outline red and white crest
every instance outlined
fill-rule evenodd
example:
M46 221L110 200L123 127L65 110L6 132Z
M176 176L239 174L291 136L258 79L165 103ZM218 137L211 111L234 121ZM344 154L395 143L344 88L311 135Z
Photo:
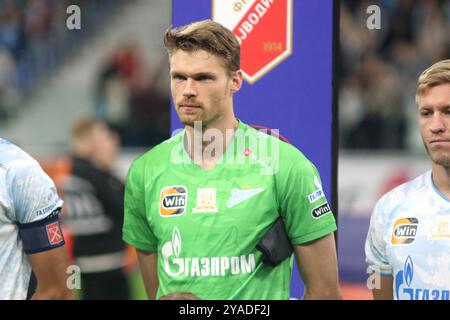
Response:
M59 224L59 222L55 222L46 226L46 229L48 238L50 245L55 245L61 243L61 242L63 239L61 231Z
M289 56L292 52L292 35L293 23L292 19L293 7L292 0L213 0L213 20L222 24L231 30L238 38L241 44L241 68L245 78L249 83L253 83Z

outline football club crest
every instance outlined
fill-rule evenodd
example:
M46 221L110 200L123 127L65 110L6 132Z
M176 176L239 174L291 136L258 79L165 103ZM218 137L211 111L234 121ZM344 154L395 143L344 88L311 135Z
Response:
M194 213L214 213L219 211L216 201L216 195L217 189L215 188L198 188L197 190L196 207L191 211Z
M218 22L230 29L238 38L241 44L241 67L245 79L252 84L284 60L292 53L293 5L293 0L243 0L239 1L213 0L212 6L213 10L212 16L214 21Z
M63 240L63 238L61 230L59 224L59 222L55 222L46 226L46 229L48 240L50 244L51 245L55 245L61 243Z
M450 240L450 216L446 215L448 216L437 216L435 219L430 236L427 238L430 240Z

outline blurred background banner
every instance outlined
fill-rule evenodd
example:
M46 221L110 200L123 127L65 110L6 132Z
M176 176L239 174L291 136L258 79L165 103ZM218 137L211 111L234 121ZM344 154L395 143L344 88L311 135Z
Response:
M169 116L170 92L165 51L162 44L162 36L170 24L170 3L163 1L132 0L126 1L104 0L63 0L59 1L45 0L0 0L0 135L25 147L33 154L46 156L68 150L70 137L69 130L73 119L82 114L89 114L105 121L119 133L123 146L131 148L148 148L169 137ZM80 15L80 29L71 29L66 25L72 17L66 10L72 5L78 6Z
M324 1L305 0L301 1L282 0L278 1L264 1L260 0L246 1L213 0L209 1L189 0L173 0L172 7L173 26L180 26L194 21L212 18L230 28L242 41L241 62L246 80L242 88L235 96L235 111L238 118L251 125L260 125L273 129L279 129L279 133L288 139L290 143L302 151L317 167L321 175L325 193L330 202L334 199L336 190L333 186L333 177L336 173L333 167L333 44L333 35L334 29L333 10L334 2L330 0ZM292 280L291 297L300 298L303 293L303 286L295 266ZM172 112L171 120L172 130L181 127L176 114ZM333 205L335 213L337 208Z

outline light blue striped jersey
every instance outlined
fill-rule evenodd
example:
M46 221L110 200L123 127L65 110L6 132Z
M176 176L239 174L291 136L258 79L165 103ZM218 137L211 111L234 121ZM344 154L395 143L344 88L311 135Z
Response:
M36 161L21 149L9 142L0 138L0 299L26 299L31 269L26 256L23 251L22 242L18 234L18 223L23 224L34 222L44 219L63 204L62 200L58 197L54 183L47 175Z
M393 277L393 291L395 299L419 299L448 300L450 289L450 202L433 184L431 170L424 174L394 189L386 194L378 201L372 214L370 225L365 245L366 261L371 269Z

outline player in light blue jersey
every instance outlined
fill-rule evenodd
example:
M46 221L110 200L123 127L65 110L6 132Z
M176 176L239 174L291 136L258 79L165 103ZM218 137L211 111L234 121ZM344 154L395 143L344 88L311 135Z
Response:
M31 271L36 275L37 287L32 299L62 299L74 297L72 291L68 289L66 282L67 277L68 257L62 232L59 225L58 214L63 204L62 200L58 197L54 183L44 172L38 163L21 149L7 141L0 138L0 299L26 299Z
M431 170L413 180L402 185L389 192L379 200L373 212L365 246L366 260L374 274L372 283L377 285L372 291L375 299L415 299L450 300L450 294L450 60L443 60L433 65L422 73L419 78L416 99L418 106L420 131L425 148L431 160ZM381 275L378 282L376 275Z

